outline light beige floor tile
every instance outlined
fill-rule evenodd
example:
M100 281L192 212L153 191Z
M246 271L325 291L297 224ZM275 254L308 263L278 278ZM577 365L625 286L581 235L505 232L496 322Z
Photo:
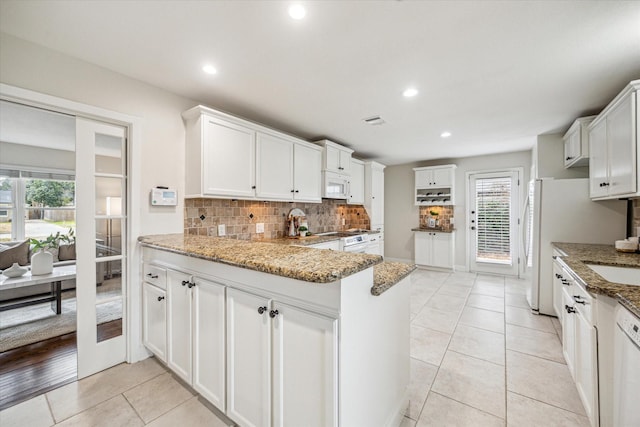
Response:
M446 351L451 335L418 326L411 325L410 352L411 357L412 357L434 365L439 366Z
M476 275L476 283L489 283L503 285L505 284L505 276L500 275L496 275L484 274L481 273Z
M416 359L412 358L410 360L410 376L409 395L410 403L405 415L413 420L417 420L428 394L438 369L437 366L432 365Z
M527 289L530 283L530 281L524 279L510 278L505 278L505 293L509 294L526 295Z
M413 321L413 324L434 330L450 334L454 332L459 317L459 313L454 311L444 311L425 306L417 315Z
M226 427L227 425L203 404L197 399L199 398L195 396L172 410L153 421L147 426L158 427L191 426Z
M513 350L554 361L560 363L565 363L561 344L555 332L545 332L519 326L506 324L506 349Z
M492 415L433 392L430 392L421 416L415 427L442 427L446 426L467 427L497 427L505 425L505 421Z
M445 311L460 312L464 306L466 298L463 298L454 296L438 294L433 295L426 304L426 306L437 309Z
M566 365L513 351L507 351L507 390L581 415L585 415L584 409L580 399L574 382Z
M429 299L433 296L436 290L428 288L422 287L414 287L412 291L410 302L410 307L411 313L417 314L424 306Z
M505 338L503 334L489 331L465 325L458 325L451 339L448 349L454 351L501 365L505 365Z
M0 412L0 426L5 427L48 427L54 424L53 418L44 395L41 395L24 402L6 409Z
M59 422L109 399L137 385L163 373L167 372L153 357L134 364L121 364L107 370L62 387L47 393L47 397L55 420Z
M458 276L457 274L453 274L443 283L446 285L453 285L466 287L471 288L475 282L475 276L463 277L465 276Z
M547 420L547 425L551 425L549 421L553 420L553 425L571 427L586 427L590 426L588 418L541 402L508 391L507 396L507 417L509 425L516 426L525 426L530 424L534 420Z
M502 298L504 297L504 286L500 284L489 283L481 282L476 282L472 288L471 293L476 294L492 296Z
M459 285L455 284L445 283L439 289L437 293L439 294L448 295L464 298L468 296L471 291L471 287L467 286Z
M561 343L562 343L562 326L558 318L551 318L552 325L554 326L554 329Z
M165 373L133 388L124 393L125 397L133 407L146 424L179 405L193 396L193 394L172 377L170 373Z
M528 309L531 309L526 299L526 296L523 294L505 293L505 305L510 306Z
M515 307L506 306L505 311L505 315L506 323L509 324L525 327L555 334L556 332L551 321L552 317L544 315L534 314L528 309Z
M466 305L469 306L489 310L499 312L504 312L504 298L497 297L477 294L471 294L468 299Z
M463 311L458 324L463 324L499 333L504 333L505 327L504 315L503 313L466 306Z
M447 351L432 387L432 391L503 419L505 418L505 370L503 366L451 351Z
M415 427L416 423L416 421L409 418L408 417L404 417L399 427Z
M63 427L84 427L88 426L95 427L106 427L119 426L126 427L144 426L143 422L123 396L120 394L112 398L74 416L56 425Z

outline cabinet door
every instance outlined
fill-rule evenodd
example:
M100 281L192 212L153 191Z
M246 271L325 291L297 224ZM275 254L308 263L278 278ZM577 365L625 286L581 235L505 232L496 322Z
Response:
M270 380L271 352L271 333L269 313L269 301L262 297L234 289L228 288L227 293L227 415L239 424L245 426L269 426L271 418L271 384Z
M340 150L335 147L328 145L324 147L325 153L325 169L331 171L339 173L342 172L340 162Z
M294 191L293 176L294 154L293 142L271 135L258 133L256 145L256 160L257 164L256 171L256 194L259 199L289 200L293 199Z
M313 202L321 202L322 190L322 151L305 146L301 144L295 144L294 147L294 200Z
M352 163L351 162L352 158L351 153L352 152L348 151L339 150L339 154L340 172L344 174L350 174L351 170Z
M609 178L607 187L609 195L622 195L636 192L637 168L636 152L637 146L634 123L635 105L635 92L619 103L616 107L611 110L607 116L607 133L609 145L608 151L609 165Z
M210 195L253 197L255 193L255 132L248 128L221 120L209 117L204 117L202 164L203 194Z
M192 382L191 376L192 370L192 341L191 343L192 331L191 327L192 321L191 316L192 308L191 290L189 286L191 279L189 275L171 270L167 270L167 285L169 305L168 318L168 354L167 361L169 368L173 370L177 375L189 384Z
M592 425L598 425L593 421L597 419L597 408L598 404L597 395L598 386L597 381L597 374L598 370L597 361L596 331L581 314L575 313L575 330L576 334L575 349L576 364L575 369L575 376L576 386L584 406L586 414L592 422Z
M432 170L433 176L432 174L432 179L433 185L437 187L448 186L452 186L452 170L449 168L437 168Z
M425 188L430 188L433 184L433 175L431 170L419 170L415 172L415 189Z
M166 313L166 292L159 288L148 283L143 283L143 344L160 359L164 362L166 361L167 324Z
M437 267L450 268L453 266L451 250L451 234L445 233L433 233L432 238L433 243L432 246L432 253L431 257L432 265Z
M194 351L193 382L194 389L210 402L224 411L226 394L225 385L225 286L199 278L194 278L193 298L194 310L193 322L194 334L193 353Z
M287 426L338 426L337 401L337 382L338 378L337 361L337 320L280 303L274 303L273 308L279 312L273 320L273 390L274 426L282 427Z
M553 304L554 310L561 324L562 324L562 309L563 305L562 296L562 289L563 285L562 281L563 277L563 272L562 267L555 262L553 262L553 270L552 268L553 276Z
M362 205L364 202L364 176L365 172L364 163L352 161L351 169L350 186L350 193L348 201L347 199L348 204L355 204Z
M592 128L589 133L589 150L590 154L589 163L590 189L590 198L602 197L607 195L607 187L603 185L606 184L608 179L607 152L607 122L604 118Z
M415 264L422 265L430 265L431 261L430 254L431 254L432 238L431 233L421 232L414 232L414 244Z
M384 223L384 171L372 167L372 176L371 189L372 205L370 221L371 224L380 224Z
M571 286L565 286L563 289L563 307L562 305L563 325L562 331L563 339L563 354L572 377L575 379L575 330L576 314L575 312L571 313L567 310L573 309L574 305L574 301L571 295Z

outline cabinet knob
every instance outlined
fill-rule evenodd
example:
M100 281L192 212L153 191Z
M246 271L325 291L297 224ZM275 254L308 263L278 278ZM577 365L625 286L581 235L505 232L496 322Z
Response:
M262 306L258 308L258 313L262 315L263 313L267 311L267 307L266 306Z
M295 193L299 193L299 190L295 190Z
M575 313L576 309L567 305L565 305L565 310L566 308L567 313Z
M157 299L159 302L165 299L165 297L163 296L158 296Z
M296 191L293 189L292 188L291 193L294 193Z
M252 189L256 189L256 186L255 185L250 188Z
M184 280L181 282L182 286L185 286L190 283L188 280Z
M196 283L194 282L188 282L188 288L191 288L196 286Z
M158 275L155 275L151 273L148 273L146 276L150 277L152 279L157 279L158 277Z
M269 312L269 316L272 318L275 318L279 314L278 310L272 310Z

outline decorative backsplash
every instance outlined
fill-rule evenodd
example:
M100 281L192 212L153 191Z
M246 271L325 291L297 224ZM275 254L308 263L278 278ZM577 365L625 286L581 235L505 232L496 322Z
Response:
M454 206L437 206L420 206L420 210L419 214L420 220L420 227L428 227L428 219L432 217L439 219L439 224L438 228L442 228L444 230L449 230L453 227L451 221L454 215ZM432 215L431 212L436 212L439 214L436 216Z
M640 228L640 198L636 199L634 199L633 204L633 214L634 220L633 229L636 236L638 235L638 228Z
M370 220L363 206L357 205L348 205L340 200L323 199L322 204L219 199L195 198L185 200L184 233L201 235L218 236L217 225L225 224L226 236L237 239L246 240L253 240L286 237L286 221L289 211L294 208L299 208L305 212L310 231L316 233L353 228L370 229ZM256 234L256 223L264 223L265 233ZM342 219L346 221L342 226Z

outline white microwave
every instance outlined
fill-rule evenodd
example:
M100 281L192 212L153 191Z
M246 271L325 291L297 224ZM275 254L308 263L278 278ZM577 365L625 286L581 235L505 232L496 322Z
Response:
M323 184L324 182L322 198L343 199L347 199L349 195L349 176L339 174L334 172L324 171L323 174Z

